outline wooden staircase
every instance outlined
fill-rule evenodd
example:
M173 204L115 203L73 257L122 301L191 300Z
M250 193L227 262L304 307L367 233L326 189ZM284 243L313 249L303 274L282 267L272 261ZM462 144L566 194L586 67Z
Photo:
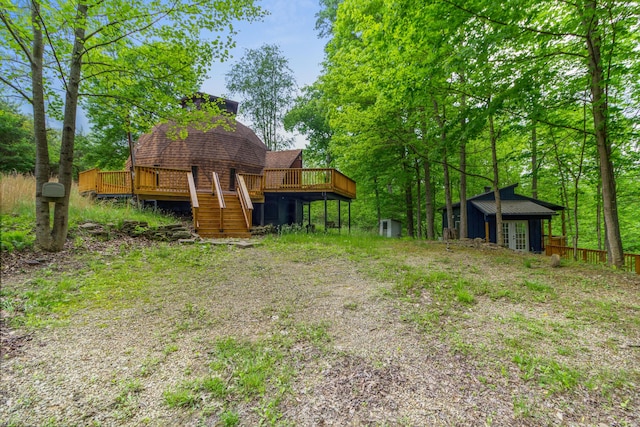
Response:
M247 227L238 195L235 193L224 193L224 201L227 207L223 211L223 218L222 229L220 222L220 216L221 212L217 198L210 193L198 192L197 194L199 206L197 217L196 231L201 237L216 238L232 237L239 238L247 238L251 237L250 231Z

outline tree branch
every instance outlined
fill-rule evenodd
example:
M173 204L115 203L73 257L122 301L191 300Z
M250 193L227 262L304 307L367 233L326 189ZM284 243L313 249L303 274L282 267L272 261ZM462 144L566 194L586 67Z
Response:
M15 30L13 23L9 17L5 15L4 11L0 11L0 19L3 23L13 38L18 44L30 63L33 63L33 59L30 51L28 47L25 43L23 39L19 36Z
M583 35L572 33L557 33L555 32L542 30L537 28L512 24L506 22L491 18L489 16L481 14L458 4L451 0L441 0L444 2L475 17L486 21L492 23L504 26L514 26L524 31L535 33L540 35L544 35L557 37L561 37L572 36L580 38L585 38L585 36Z
M10 81L6 79L1 75L0 76L0 82L1 82L10 87L19 94L28 102L33 105L33 99L26 94L23 90L16 85Z

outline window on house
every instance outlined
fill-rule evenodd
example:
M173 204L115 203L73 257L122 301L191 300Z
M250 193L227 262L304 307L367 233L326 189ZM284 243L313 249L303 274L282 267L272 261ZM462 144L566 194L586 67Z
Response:
M236 182L235 183L236 177L236 169L234 168L230 168L230 173L229 190L234 191Z

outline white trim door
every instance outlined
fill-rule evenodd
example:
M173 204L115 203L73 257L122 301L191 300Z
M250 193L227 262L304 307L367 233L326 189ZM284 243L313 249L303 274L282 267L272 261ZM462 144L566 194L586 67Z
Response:
M528 221L524 220L525 221L503 221L502 225L503 229L504 245L509 248L515 250L527 252L529 247Z

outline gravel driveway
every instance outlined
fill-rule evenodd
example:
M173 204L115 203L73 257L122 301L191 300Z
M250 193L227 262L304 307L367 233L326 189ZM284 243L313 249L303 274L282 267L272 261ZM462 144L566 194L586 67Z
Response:
M258 246L249 249L219 248L203 252L204 261L193 268L193 274L161 276L134 299L111 304L88 305L33 331L11 330L3 323L5 352L2 359L2 384L0 388L0 426L172 426L225 425L215 406L230 403L195 404L189 407L171 407L165 403L165 392L210 370L213 342L229 336L240 342L256 343L296 335L285 351L285 359L295 374L277 406L279 415L273 424L315 426L329 425L496 426L531 425L639 425L637 396L624 408L608 404L599 393L581 388L569 393L546 394L535 382L523 380L521 370L513 363L497 364L470 351L443 336L443 328L424 329L408 319L409 312L436 304L427 293L411 301L393 296L394 283L366 274L367 261L350 260L348 256L318 255L321 249L282 252L274 247ZM64 272L84 269L91 259L77 259L69 252L56 259L41 260L40 265L19 268L3 273L3 287L13 289L35 286L32 279L45 270ZM259 398L234 401L238 425L256 425L265 420L265 408L259 409ZM474 312L486 310L488 316L496 316L508 309L482 296L472 308L458 310L454 315L472 318ZM460 341L482 342L481 320L457 331ZM449 266L470 260L463 248L447 254L442 246L431 260L446 257ZM637 375L638 350L622 352L630 371ZM111 260L115 246L96 246L94 259ZM425 257L407 255L406 262L425 263Z

